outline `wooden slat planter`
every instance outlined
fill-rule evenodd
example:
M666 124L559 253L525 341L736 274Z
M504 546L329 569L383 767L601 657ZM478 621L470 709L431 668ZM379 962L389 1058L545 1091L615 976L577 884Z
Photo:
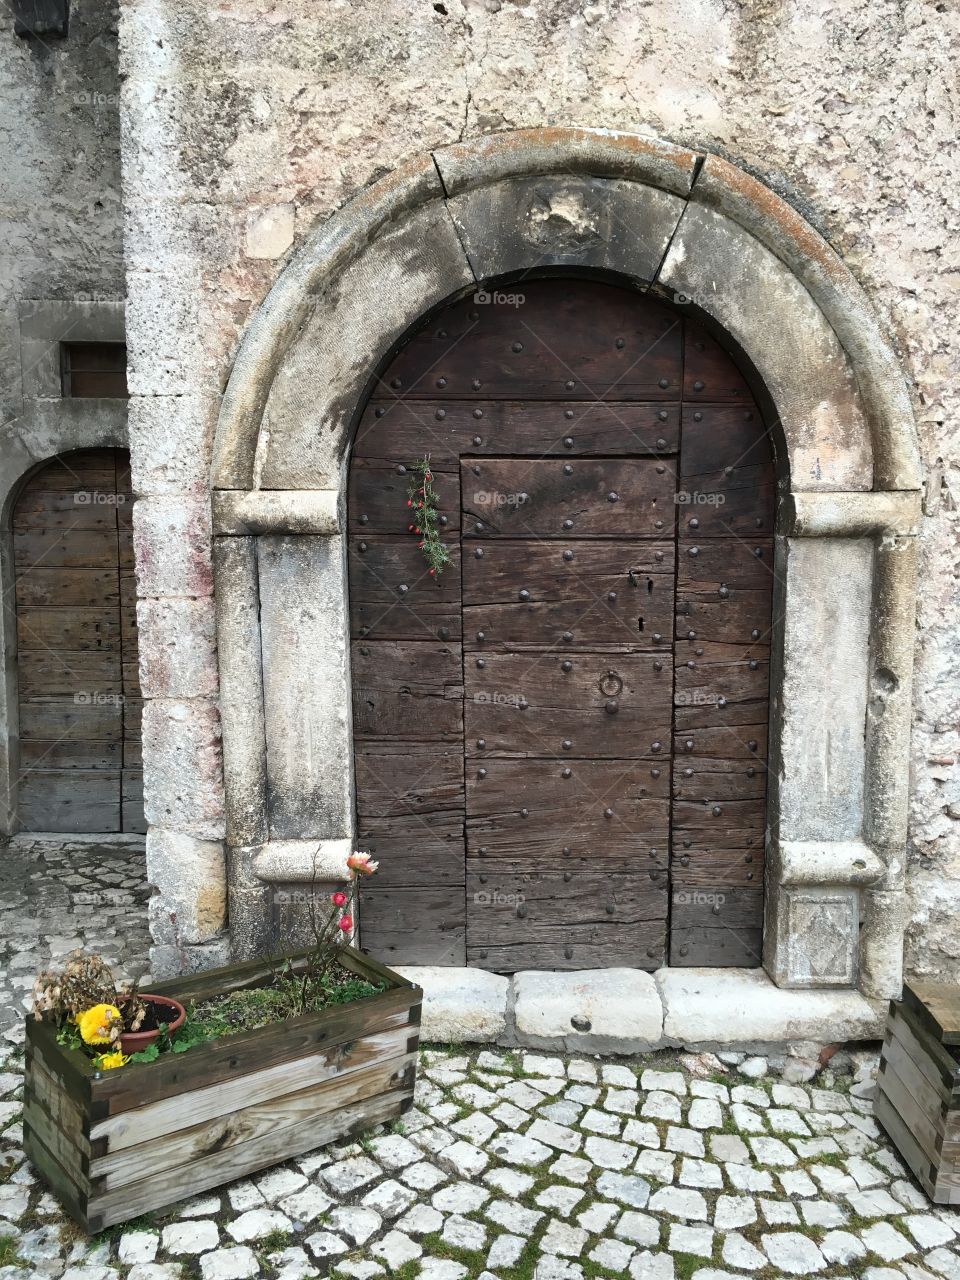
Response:
M960 1043L960 994L954 986L915 982L904 986L902 1000L891 1001L879 1071L874 1114L931 1199L939 1204L960 1204L960 1066L954 1046Z
M350 946L339 952L343 965L369 981L387 983L386 991L352 1003L198 1045L181 1054L167 1053L151 1063L98 1072L84 1053L58 1045L53 1024L28 1019L23 1122L25 1151L63 1205L90 1234L402 1115L412 1104L423 990ZM152 992L175 997L186 1004L265 982L272 970L260 960L153 985ZM295 969L303 966L305 951L292 957Z

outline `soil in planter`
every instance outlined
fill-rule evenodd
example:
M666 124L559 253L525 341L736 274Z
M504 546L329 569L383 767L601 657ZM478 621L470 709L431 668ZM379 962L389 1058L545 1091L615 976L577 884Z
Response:
M145 999L144 1004L146 1008L146 1013L141 1023L137 1028L137 1033L154 1031L176 1020L180 1012L177 1008L162 1004L158 1004Z
M189 1010L188 1021L190 1029L202 1030L209 1039L279 1023L300 1015L301 978L294 976L279 976L265 986L239 990L198 1002ZM336 965L326 976L322 984L313 983L305 1012L319 1012L333 1005L350 1003L386 990L385 984L375 984L358 977L347 969Z

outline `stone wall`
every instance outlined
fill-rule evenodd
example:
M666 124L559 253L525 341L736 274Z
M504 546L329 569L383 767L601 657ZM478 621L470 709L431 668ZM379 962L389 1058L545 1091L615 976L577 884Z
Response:
M120 187L119 80L117 62L117 5L106 0L73 0L68 36L21 37L15 34L12 7L0 6L0 465L0 579L5 605L0 621L0 648L4 659L0 690L0 834L15 826L16 702L14 613L6 607L12 593L13 561L7 516L21 479L39 462L67 449L126 444L126 403L121 400L61 400L60 342L88 340L122 341L125 290Z
M155 880L171 846L195 859L197 882L167 881L154 915L157 943L215 948L221 921L208 888L223 873L211 851L224 835L206 477L219 399L245 326L296 247L334 210L377 177L427 149L488 131L552 123L638 131L728 156L780 193L826 236L867 290L913 384L926 479L916 700L908 967L915 973L960 976L960 797L956 766L960 701L957 499L960 494L960 438L955 417L960 358L956 335L958 193L952 156L958 114L953 64L960 34L960 15L948 5L855 0L828 8L808 0L790 3L587 4L558 0L523 7L498 0L407 3L238 0L214 8L203 0L123 0L121 25L123 157L134 484L140 496L135 513L144 664L146 797Z

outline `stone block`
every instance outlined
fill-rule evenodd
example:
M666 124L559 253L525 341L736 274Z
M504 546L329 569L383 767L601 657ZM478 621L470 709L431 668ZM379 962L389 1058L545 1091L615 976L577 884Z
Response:
M748 353L777 409L786 444L792 489L817 491L872 490L873 460L869 428L860 399L855 374L833 329L808 292L782 260L741 226L711 207L689 203L660 273L659 283L676 300L702 308Z
M506 1013L510 982L507 977L474 968L428 966L424 967L396 966L397 972L423 988L424 996L421 1034L424 1040L433 1040L445 1043L486 1043L501 1040L506 1032Z
M151 828L146 836L146 864L148 881L157 892L148 902L151 933L156 943L171 946L208 942L217 936L225 926L227 901L225 856L222 842L201 840L177 831Z
M133 537L138 593L141 597L208 596L212 594L210 502L205 498L181 495L139 498L133 506Z
M642 184L567 174L520 179L479 187L447 202L475 275L482 280L539 267L585 266L619 272L647 282L653 279L685 207L681 198ZM522 283L509 288L522 294Z
M224 813L219 712L213 703L201 700L156 699L145 702L143 710L144 809L148 824L178 831L203 839L217 840L224 837Z
M634 1053L648 1050L660 1043L663 1027L663 1011L656 984L651 974L635 969L613 968L573 972L518 972L513 978L515 1032L520 1043L542 1048L563 1049L568 1051Z
M859 937L859 895L857 889L835 887L819 888L806 886L802 888L782 888L778 917L781 934L780 951L783 958L783 983L792 987L853 986L857 976Z
M314 308L275 376L264 415L264 427L269 433L261 486L275 489L336 487L354 413L370 373L402 335L429 310L474 279L448 211L442 201L433 201L414 211L400 223L388 226L337 274L319 284L313 297Z
M798 539L785 539L778 550L778 566L785 567L785 612L781 686L777 700L782 718L779 741L782 760L773 792L779 814L779 834L782 841L841 841L857 839L862 833L865 759L864 725L866 720L873 545L869 539Z
M196 392L201 386L210 385L205 373L199 300L201 293L199 276L184 269L177 271L129 271L127 275L128 295L126 316L128 360L128 387L131 395L152 396L174 396Z
M137 602L138 648L141 687L143 697L184 699L210 697L216 694L218 686L214 605L210 596L200 599L142 599Z
M183 395L178 396L134 396L130 399L128 428L131 458L131 477L133 490L138 496L204 494L208 487L213 435L220 398L208 396Z
M350 766L350 689L347 671L347 626L341 538L264 536L258 540L261 639L270 831L273 839L340 838L350 830L353 810Z
M786 1041L809 1040L820 1044L880 1038L886 1009L871 1004L854 990L790 990L777 987L763 970L660 969L655 976L664 1007L664 1037L668 1043L692 1048L741 1047L745 1048L781 1045Z

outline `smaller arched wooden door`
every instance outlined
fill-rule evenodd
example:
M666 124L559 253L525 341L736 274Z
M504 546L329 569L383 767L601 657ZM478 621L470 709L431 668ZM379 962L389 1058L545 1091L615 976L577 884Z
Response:
M127 451L100 449L64 454L30 476L16 500L12 519L16 581L17 667L19 729L16 801L19 827L24 830L83 833L144 832L135 588L131 536L132 495Z
M631 291L593 282L549 279L448 307L413 336L383 375L362 417L350 468L349 556L358 834L382 863L361 904L362 944L389 961L482 965L496 970L760 964L774 497L773 459L761 414L733 360L702 329L662 303ZM427 572L405 502L413 467L429 454L451 563L437 579Z

